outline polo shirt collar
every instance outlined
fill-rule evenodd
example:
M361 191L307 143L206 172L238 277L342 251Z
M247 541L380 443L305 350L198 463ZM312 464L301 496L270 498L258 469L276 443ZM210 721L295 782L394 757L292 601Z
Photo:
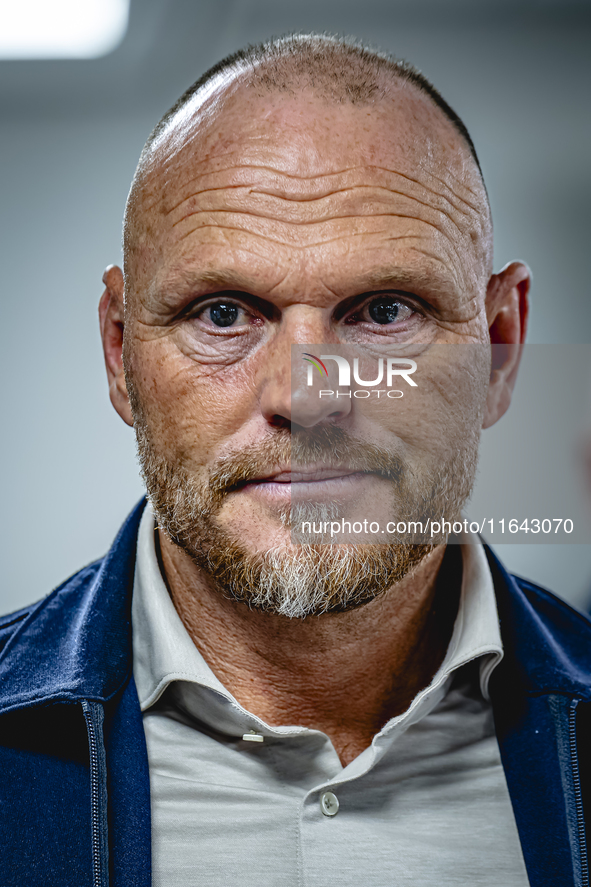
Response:
M175 608L161 575L155 545L153 514L149 505L143 515L139 530L132 610L134 662L134 675L141 707L144 712L153 705L173 681L187 681L208 688L240 708L228 691L213 673L192 641ZM481 542L465 538L461 543L463 563L462 587L457 615L446 655L432 683L442 684L451 673L471 661L480 659L480 685L482 694L488 699L488 683L493 670L503 657L503 652L492 577Z

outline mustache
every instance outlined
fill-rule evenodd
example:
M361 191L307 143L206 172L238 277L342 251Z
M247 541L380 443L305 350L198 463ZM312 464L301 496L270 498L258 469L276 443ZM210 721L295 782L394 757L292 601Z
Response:
M280 466L302 467L308 465L328 467L345 467L353 472L372 473L390 481L398 482L404 471L404 463L399 455L373 444L355 439L338 426L325 426L293 432L286 430L279 430L259 443L218 459L212 469L209 479L210 494L218 501L230 492L251 481L271 474Z

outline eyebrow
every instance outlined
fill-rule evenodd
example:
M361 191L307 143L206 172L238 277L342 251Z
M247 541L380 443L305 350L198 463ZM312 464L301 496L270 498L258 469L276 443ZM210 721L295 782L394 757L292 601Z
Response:
M231 269L218 270L212 269L199 272L195 278L196 282L213 286L220 286L226 288L248 289L248 283L246 277L242 274Z
M234 289L246 293L250 292L249 282L246 277L230 268L210 269L181 269L177 267L160 276L153 280L149 288L151 297L160 300L171 308L181 294L184 298L194 295L199 296L201 290L203 296L208 295L210 286L214 291L230 290Z
M433 274L417 269L393 265L369 270L355 277L355 290L341 296L339 301L344 301L353 297L376 291L394 290L422 297L429 302L449 299L457 291L457 285L449 274ZM208 288L212 287L214 291L234 290L255 296L272 302L272 287L267 294L259 293L257 276L245 274L232 268L210 268L200 270L180 271L160 281L156 288L161 298L179 285L183 291L204 290L203 295L208 295Z
M418 269L414 270L398 266L393 266L371 270L357 279L364 292L373 290L392 289L408 292L416 292L417 295L424 294L442 298L447 298L456 291L456 286L450 275L432 274Z
M444 316L449 305L456 302L460 294L457 282L442 263L438 263L442 271L430 273L423 269L403 267L395 265L371 269L366 273L358 276L355 281L357 296L373 293L392 292L405 296L413 296L426 308L438 316Z

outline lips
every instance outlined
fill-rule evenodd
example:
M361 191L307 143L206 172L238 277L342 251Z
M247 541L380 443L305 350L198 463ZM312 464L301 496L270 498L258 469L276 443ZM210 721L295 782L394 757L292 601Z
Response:
M291 503L293 498L300 502L311 501L335 503L344 499L349 500L351 496L359 497L372 477L371 474L348 467L337 468L317 467L303 470L283 470L267 476L250 480L240 488L243 493L251 495L269 504L275 503L283 506Z
M319 482L355 476L366 473L352 467L309 467L305 469L284 469L264 477L250 479L248 483L258 484L271 483L280 483L284 484L293 483L310 483Z

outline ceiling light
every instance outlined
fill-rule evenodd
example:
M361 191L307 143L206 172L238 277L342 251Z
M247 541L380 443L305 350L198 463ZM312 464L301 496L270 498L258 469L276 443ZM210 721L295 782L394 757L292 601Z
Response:
M129 0L0 0L0 59L94 58L105 55L117 47L123 38L127 28L129 8Z

